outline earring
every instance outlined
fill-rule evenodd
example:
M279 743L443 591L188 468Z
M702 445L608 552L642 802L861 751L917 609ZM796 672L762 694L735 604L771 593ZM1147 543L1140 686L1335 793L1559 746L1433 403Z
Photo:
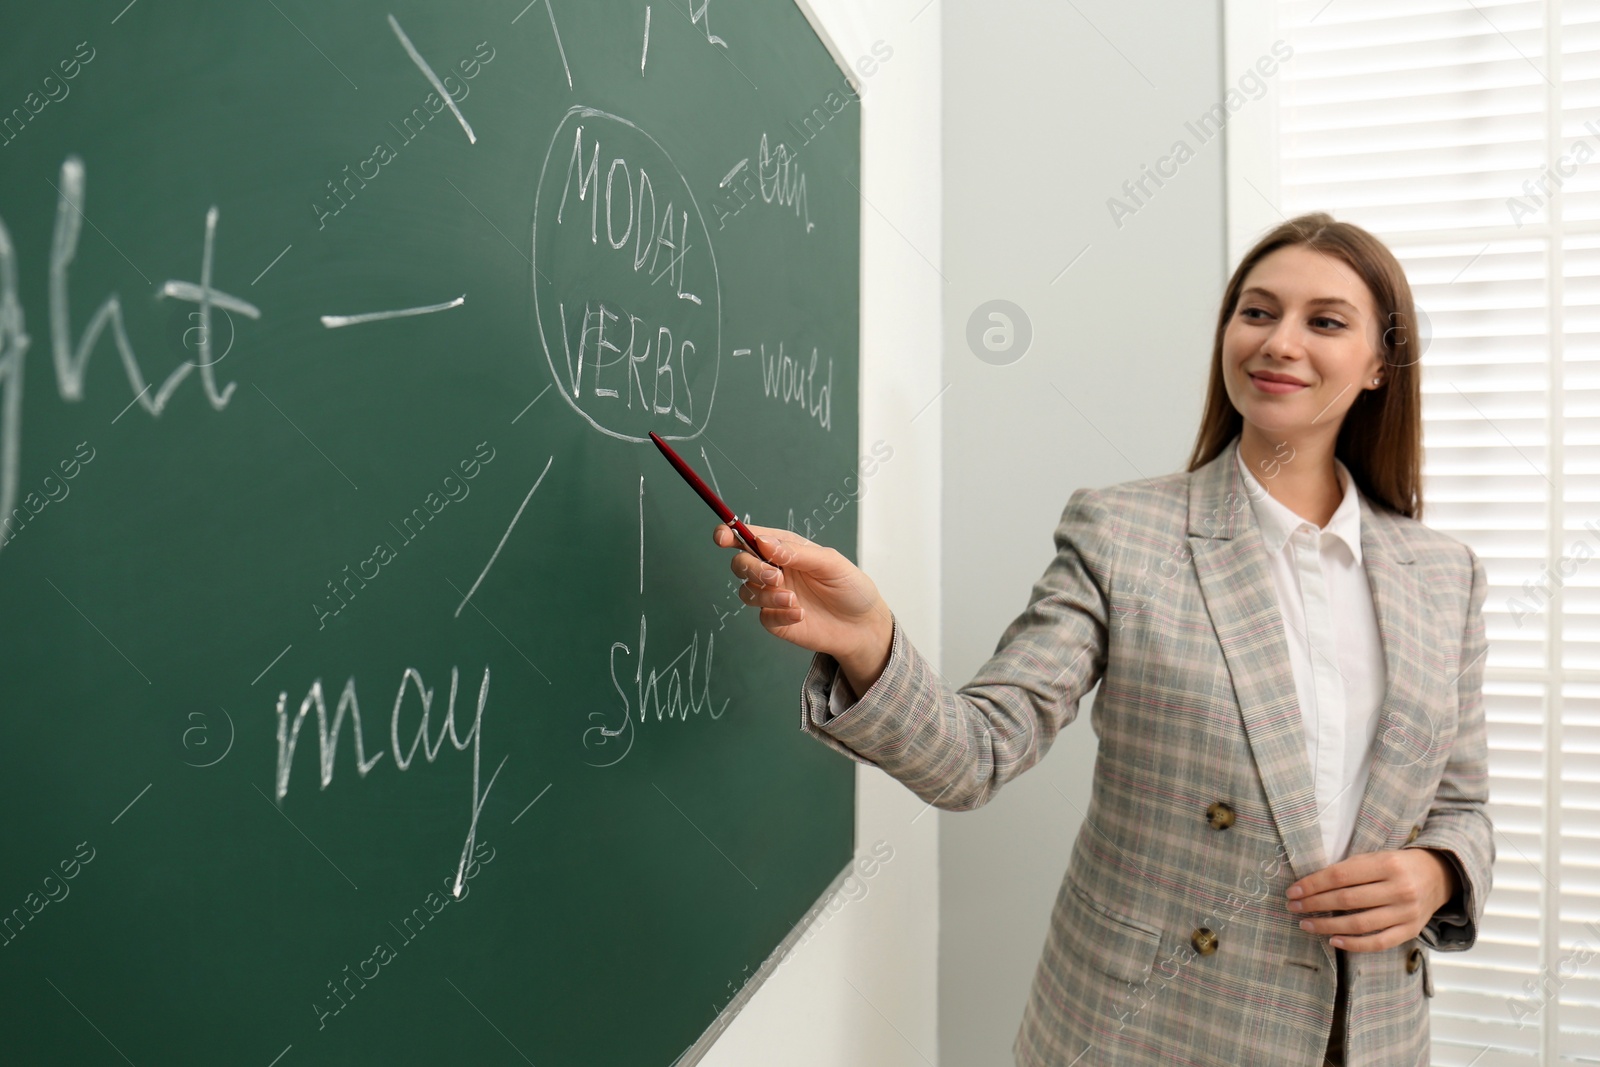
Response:
M1380 384L1380 379L1378 378L1374 378L1373 380L1373 384L1376 385Z

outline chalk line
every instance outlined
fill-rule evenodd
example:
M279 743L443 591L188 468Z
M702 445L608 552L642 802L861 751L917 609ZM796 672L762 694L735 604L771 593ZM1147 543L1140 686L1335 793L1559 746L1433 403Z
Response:
M319 319L324 326L331 329L376 321L434 313L460 306L464 303L464 294L453 300L438 304L393 310L364 313L352 315L323 315Z
M455 611L454 616L458 617L484 579L494 563L525 508L553 462L552 455L517 511L484 568Z
M442 83L440 79L417 50L392 14L388 14L388 21L407 53L449 107L471 143L475 144L475 135L471 127Z

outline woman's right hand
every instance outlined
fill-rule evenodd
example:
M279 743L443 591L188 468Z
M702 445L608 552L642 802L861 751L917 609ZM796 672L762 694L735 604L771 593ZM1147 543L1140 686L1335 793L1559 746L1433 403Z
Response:
M884 669L892 638L893 617L872 580L839 551L816 544L790 531L746 524L758 540L758 547L776 566L769 566L743 546L725 522L714 527L714 543L737 549L729 567L744 583L738 591L742 602L758 608L762 626L773 634L806 649L835 656L858 695L864 692Z

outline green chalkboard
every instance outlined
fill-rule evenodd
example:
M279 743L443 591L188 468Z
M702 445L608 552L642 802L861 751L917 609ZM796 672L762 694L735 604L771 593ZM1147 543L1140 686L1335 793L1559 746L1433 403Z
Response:
M798 690L810 654L770 637L739 600L710 514L647 439L660 432L754 522L805 529L854 557L857 474L860 106L845 75L794 0L355 0L335 5L300 0L63 2L10 6L0 21L0 675L6 728L0 759L0 1026L6 1062L93 1064L671 1064L695 1059L708 1031L851 860L854 768L799 732Z

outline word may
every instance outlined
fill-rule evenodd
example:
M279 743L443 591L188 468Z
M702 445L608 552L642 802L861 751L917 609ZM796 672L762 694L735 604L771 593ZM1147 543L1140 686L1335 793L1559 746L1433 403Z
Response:
M651 670L647 682L644 675L646 616L641 613L636 672L633 679L635 703L630 707L629 695L619 682L616 666L616 653L633 654L624 642L613 642L609 654L610 679L621 700L624 714L621 725L614 728L594 726L583 731L584 748L604 746L612 738L627 733L627 746L612 762L590 766L612 766L628 754L633 744L632 707L637 707L640 723L645 722L648 712L653 708L657 720L675 717L687 721L690 713L708 712L713 721L723 715L731 698L724 700L720 709L712 710L710 691L714 636L708 634L707 651L701 693L694 695L696 661L698 656L698 633L694 634L690 643L659 672ZM678 664L687 654L686 681L680 675ZM604 718L603 712L590 712L589 719ZM591 741L591 734L600 734L598 740Z
M784 403L796 403L806 408L825 430L831 430L831 389L833 369L831 355L827 364L828 382L818 387L815 382L819 356L816 347L812 350L809 370L802 369L798 360L785 354L780 341L777 352L769 358L763 343L759 346L765 396L779 399Z
M836 491L830 491L824 499L823 503L802 518L805 525L804 537L812 540L833 517L837 517L850 502L865 497L866 481L877 473L880 461L886 462L893 457L893 448L880 438L872 444L870 455L863 455L858 462L859 481L854 475L847 475L843 480L844 497ZM795 532L795 510L789 508L787 528ZM852 482L856 483L855 488L850 487Z
M469 882L481 872L482 866L492 861L496 855L487 842L479 842L474 850L473 859L467 866L460 894L443 896L436 890L429 892L422 905L416 907L402 920L400 928L390 924L402 938L402 947L413 941L434 917L438 916L453 900L464 901L470 893ZM385 941L374 946L373 954L357 963L354 974L348 964L343 967L344 976L336 985L333 979L326 983L339 1005L327 1010L314 1001L312 1007L317 1016L320 1030L325 1029L327 1018L340 1014L349 1004L339 987L353 1000L358 990L350 986L354 981L361 990L382 973L382 969L399 956L392 942ZM448 892L453 879L448 874L443 881ZM489 856L482 855L484 849L489 849ZM372 965L369 974L365 965Z
M386 141L379 141L374 146L372 155L356 164L356 174L347 163L342 169L345 177L325 182L329 193L311 204L320 231L326 228L327 221L338 214L354 200L357 192L382 173L382 168L398 157L397 150ZM470 87L465 84L481 72L481 68L493 61L495 52L486 41L478 44L472 56L457 63L463 80L458 82L453 75L445 74L441 81L452 100L458 102L470 95ZM432 117L441 114L449 105L434 91L430 91L421 105L416 106L402 120L401 127L388 123L399 137L401 146L408 144L423 132ZM358 185L355 189L351 187L352 180Z
M1589 138L1580 137L1558 159L1553 168L1547 164L1542 170L1535 185L1534 180L1526 180L1521 186L1527 198L1511 197L1506 200L1507 211L1518 228L1524 226L1526 216L1536 215L1552 195L1551 184L1559 188L1564 185L1564 179L1573 176L1578 168L1596 155L1596 149ZM1584 121L1584 127L1600 138L1600 129L1592 119Z
M854 864L855 868L826 900L813 907L801 920L805 927L804 933L790 946L783 949L777 964L780 968L796 952L813 938L832 916L836 915L846 904L862 900L868 895L869 887L868 883L895 855L893 847L881 839L872 846L870 853L857 857Z
M506 757L480 792L480 760L483 722L491 675L486 665L478 697L475 720L464 738L458 735L455 711L459 672L452 666L449 704L445 719L431 743L428 734L433 694L416 670L407 667L402 677L391 714L390 737L394 762L400 772L409 769L420 744L428 762L433 764L447 737L458 752L472 747L472 789L471 820L455 878L454 895L460 896L467 862L475 843L480 811ZM350 677L340 696L330 730L320 679L315 680L290 724L287 709L288 692L281 691L276 705L278 752L275 796L281 801L286 794L299 733L309 710L316 708L320 749L321 788L325 790L333 778L338 739L347 711L351 717L357 770L363 779L384 754L381 750L368 761L354 679ZM422 716L409 749L402 753L399 724L409 682L414 687L422 706Z
M64 901L71 891L66 882L76 877L81 872L81 865L88 865L95 857L95 851L86 840L75 847L74 858L59 860L60 878L53 872L45 876L42 883L43 898L36 892L29 892L24 899L23 906L16 908L0 922L0 934L4 939L0 947L7 947L19 935L23 928L50 903ZM14 921L17 929L11 929ZM87 847L88 855L83 853Z
M64 80L58 79L53 73L45 76L40 83L45 95L41 97L37 91L30 91L24 99L22 107L14 108L0 122L0 147L6 146L18 137L23 129L52 102L61 102L71 93L68 83L80 73L82 65L86 65L95 58L96 52L87 41L77 44L73 57L59 61L57 65ZM83 53L87 47L88 55Z
M471 493L466 483L481 473L481 466L492 462L497 453L486 440L478 444L474 453L477 458L459 460L458 467L466 481L459 480L453 473L444 477L442 484L444 497L431 490L422 503L402 519L400 527L391 526L401 538L402 547L414 541L430 520L438 516L451 501L460 502ZM336 586L334 579L326 582L331 595L329 600L338 604L325 609L314 601L311 606L318 619L320 631L325 628L328 618L339 615L359 589L350 587L354 581L361 590L382 574L381 568L397 559L398 551L386 540L375 545L372 555L358 562L355 574L347 563L342 569L344 576ZM365 568L369 563L373 567L370 574ZM340 585L349 598L340 593Z
M1197 118L1199 126L1186 120L1185 128L1195 136L1202 147L1221 133L1231 113L1239 111L1247 102L1260 99L1269 90L1266 80L1276 73L1277 65L1269 56L1263 55L1238 80L1238 88L1230 88L1222 101L1214 104ZM1123 182L1122 189L1132 204L1113 196L1106 201L1111 220L1119 230L1127 219L1145 206L1155 193L1146 184L1153 181L1158 189L1164 186L1163 178L1175 178L1180 167L1194 157L1197 152L1182 137L1171 145L1170 154L1157 159L1154 174L1149 165L1141 165L1142 176ZM1269 51L1283 62L1288 62L1293 56L1293 48L1281 39L1274 42Z
M38 515L52 502L60 502L69 495L70 489L65 483L76 477L81 470L80 463L85 466L95 458L96 451L85 441L76 446L73 458L57 461L63 480L59 481L52 475L47 475L42 482L44 497L40 498L37 492L28 492L20 507L13 508L0 524L0 546L7 544L25 527L31 518ZM84 456L84 448L89 448L89 454Z

